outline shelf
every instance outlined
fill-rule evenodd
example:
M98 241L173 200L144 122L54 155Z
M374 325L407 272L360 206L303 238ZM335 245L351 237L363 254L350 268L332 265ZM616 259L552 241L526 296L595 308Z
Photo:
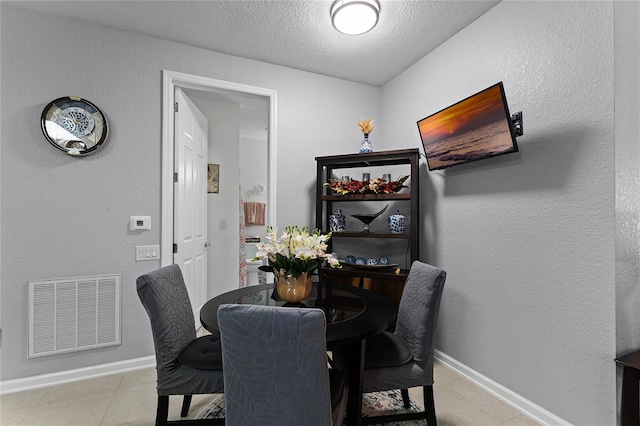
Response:
M419 155L419 148L412 148L414 149L396 150L380 152L364 153L317 157L316 160L319 164L330 164L335 169L345 168L364 167L381 166L393 164L411 164L411 155Z
M405 281L410 270L405 269L401 269L399 274L395 274L395 268L385 269L360 269L350 268L344 265L342 269L338 269L327 267L321 267L318 272L320 276L320 280L322 280L322 275L347 276L354 276L372 278L377 278L385 280Z
M420 193L419 158L420 154L418 149L406 149L360 154L353 154L316 157L316 227L327 232L330 226L330 216L334 208L347 207L342 203L357 202L404 202L402 209L408 211L409 223L405 233L393 233L380 228L380 232L362 233L362 227L350 226L354 231L346 232L333 232L328 244L328 251L340 251L340 247L350 247L349 240L353 240L351 248L358 247L363 255L371 248L371 254L375 254L381 246L388 247L388 259L404 257L404 262L397 262L406 267L414 261L420 258L419 249L420 223ZM389 166L399 165L398 169L406 170L409 177L408 185L396 193L382 194L371 193L365 194L347 194L341 195L333 191L326 183L330 181L331 177L340 174L334 171L355 168L373 168L370 173L378 173L380 168L384 170ZM350 285L360 286L388 297L397 307L401 298L403 286L409 271L403 268L396 274L397 267L391 268L355 268L345 265L340 270L322 266L318 271L320 280L324 279ZM407 249L398 247L407 244ZM376 244L375 239L381 240Z
M346 201L344 202L353 201L365 201L388 200L411 200L411 194L407 192L407 193L374 194L356 194L334 195L325 195L321 196L321 201L334 201L339 202Z
M411 235L408 233L379 233L371 232L367 233L363 232L332 232L332 239L339 238L381 238L404 239L410 239Z

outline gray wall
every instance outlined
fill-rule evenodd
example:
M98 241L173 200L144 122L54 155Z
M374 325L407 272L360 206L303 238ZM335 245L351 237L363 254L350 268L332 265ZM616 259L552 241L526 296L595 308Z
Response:
M259 62L252 61L156 39L17 9L1 4L1 181L1 248L2 360L0 379L9 380L153 355L153 347L147 318L135 290L136 276L159 267L159 262L134 262L135 245L160 243L161 122L161 71L166 69L277 90L278 101L277 205L296 207L278 210L278 226L313 224L312 196L315 183L315 156L358 152L361 135L354 124L364 115L381 117L381 89ZM27 284L29 280L99 274L120 272L123 276L122 346L27 361ZM64 95L83 96L100 106L107 116L113 133L104 149L84 159L72 158L51 147L41 134L39 121L42 110L49 101ZM153 230L141 233L128 232L128 220L130 215L151 215Z
M615 2L615 113L616 212L616 355L621 355L640 348L640 1ZM618 371L618 395L621 387L621 371Z
M425 173L423 200L423 256L449 272L442 303L437 346L441 351L565 420L578 425L610 425L616 422L615 354L617 332L627 335L626 349L640 338L638 327L637 234L638 190L637 111L637 54L635 72L626 70L620 93L631 83L636 93L615 104L621 120L635 122L635 130L619 136L614 127L614 4L610 2L502 2L383 88L385 140L393 138L420 145L416 121L498 81L503 81L512 112L523 110L525 135L519 138L519 153L436 172ZM617 233L637 254L625 261L635 274L627 280L627 294L635 296L620 316L631 315L620 321L622 329L616 330L616 207L614 199L616 173L628 173L629 201L634 215L631 234L622 229ZM627 42L617 50L637 49L637 9L621 36L635 35L636 43ZM625 145L631 156L617 170L614 161L614 145Z
M618 323L616 328L617 354L621 355L640 346L640 150L640 2L615 2L615 80L616 178L616 315Z

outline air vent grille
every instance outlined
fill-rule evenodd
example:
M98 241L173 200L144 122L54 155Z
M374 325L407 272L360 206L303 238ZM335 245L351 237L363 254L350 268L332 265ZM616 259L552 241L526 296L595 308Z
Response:
M117 345L121 345L121 275L103 275L97 276L70 278L29 282L29 358L60 354Z

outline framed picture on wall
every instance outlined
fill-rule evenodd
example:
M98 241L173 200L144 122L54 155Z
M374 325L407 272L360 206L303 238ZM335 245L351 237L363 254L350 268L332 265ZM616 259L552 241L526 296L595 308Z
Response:
M208 170L207 193L219 193L219 164L208 164Z

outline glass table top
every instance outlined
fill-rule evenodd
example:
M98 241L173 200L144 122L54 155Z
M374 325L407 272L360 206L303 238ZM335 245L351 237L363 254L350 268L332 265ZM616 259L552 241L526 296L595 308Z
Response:
M327 342L346 342L361 339L382 332L395 318L395 309L387 298L379 294L361 288L346 285L327 283L314 283L310 296L299 304L288 304L280 299L272 284L267 284L240 288L219 295L210 300L203 305L200 316L201 322L205 329L214 332L218 332L217 317L218 307L223 304L257 304L271 306L284 306L318 308L324 310L327 321Z
M351 319L363 312L365 308L365 304L361 298L354 294L344 290L331 287L319 286L315 282L313 288L308 298L304 300L299 304L292 304L282 301L275 290L273 285L258 286L254 286L251 292L236 297L226 303L265 305L274 306L311 307L319 308L324 310L328 325Z

